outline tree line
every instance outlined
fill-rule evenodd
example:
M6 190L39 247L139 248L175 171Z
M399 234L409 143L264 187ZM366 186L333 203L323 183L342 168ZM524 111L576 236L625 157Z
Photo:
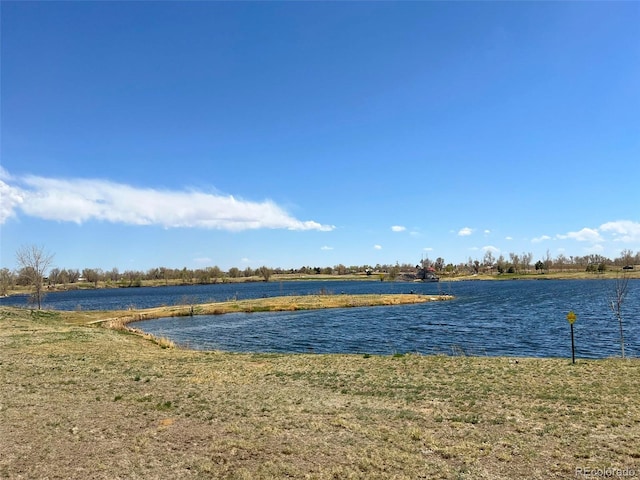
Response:
M33 286L35 304L40 302L44 290L59 287L66 288L71 285L80 283L118 287L139 287L145 282L156 284L206 284L237 280L252 281L269 281L272 275L296 274L303 275L343 275L352 274L371 275L378 274L391 281L404 273L415 274L421 269L429 269L443 276L478 274L489 274L493 275L510 274L586 271L595 273L604 271L609 268L636 265L640 264L640 251L634 254L629 248L622 251L619 257L612 259L596 254L581 256L567 256L561 253L553 259L548 250L544 257L533 263L533 254L529 252L501 254L496 257L492 251L487 251L481 260L469 257L468 261L455 264L446 262L442 256L434 260L424 258L416 265L406 263L346 266L342 264L329 267L303 266L296 269L273 268L265 266L257 268L246 267L242 269L234 267L224 271L216 265L196 269L157 267L146 270L126 270L121 273L117 267L107 271L97 268L72 269L53 267L53 255L36 246L24 246L16 254L18 268L14 271L4 268L0 269L0 294L5 295L14 288Z

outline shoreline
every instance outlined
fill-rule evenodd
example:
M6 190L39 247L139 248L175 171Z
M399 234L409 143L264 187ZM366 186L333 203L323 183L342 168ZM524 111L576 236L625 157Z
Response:
M256 299L237 300L199 304L156 307L128 311L114 317L96 319L85 324L90 325L101 324L107 328L119 330L126 329L139 333L138 329L127 328L128 324L140 321L168 317L179 317L203 315L220 315L231 313L277 312L311 310L338 308L350 308L404 305L452 300L455 296L447 295L402 294L319 295L312 295L282 296Z
M221 315L230 313L279 312L344 308L349 308L405 305L452 300L455 296L442 294L434 295L408 293L410 294L333 294L327 295L319 294L271 297L230 301L154 307L144 309L81 311L55 310L31 310L31 315L61 315L68 325L95 327L96 326L111 330L128 332L152 342L164 348L176 348L175 343L170 339L153 335L128 325L136 322L160 318L183 317L190 317L202 315ZM24 311L21 307L4 306L7 310Z
M98 286L84 282L63 286L49 286L44 289L44 294L70 291L87 290L180 287L187 287L209 285L220 285L254 283L270 283L310 281L321 283L333 281L346 282L358 281L369 282L382 282L377 276L347 275L315 275L285 274L283 275L275 275L267 282L255 278L227 279L206 283L193 283L144 281L138 286L125 286L111 283L99 282ZM640 270L623 271L619 270L610 270L603 273L575 272L533 273L509 274L485 274L450 276L442 275L439 282L432 283L450 283L468 281L513 281L517 280L528 281L563 280L614 280L622 275L630 279L640 279ZM5 298L20 295L29 295L32 291L27 288L10 290L0 298ZM428 282L401 280L381 280L386 283L401 283L405 284L424 283Z

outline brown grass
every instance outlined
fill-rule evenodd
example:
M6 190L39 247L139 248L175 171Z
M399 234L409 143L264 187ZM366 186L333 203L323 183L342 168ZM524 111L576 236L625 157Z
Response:
M0 479L227 478L311 478L560 479L575 478L576 468L629 468L640 474L640 361L614 359L571 363L569 359L488 358L482 357L238 354L165 349L139 336L80 323L95 320L100 314L81 312L39 312L1 308L0 317Z
M334 308L341 308L375 306L384 306L421 303L448 300L454 298L449 295L389 294L364 294L362 295L314 295L286 296L239 300L192 305L164 306L145 309L111 312L92 312L76 314L72 318L74 322L85 323L104 323L108 328L121 329L131 322L156 318L198 315L213 315L242 312L289 311Z

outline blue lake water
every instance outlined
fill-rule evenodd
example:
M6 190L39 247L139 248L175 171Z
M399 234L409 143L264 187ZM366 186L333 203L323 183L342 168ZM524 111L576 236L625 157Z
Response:
M136 327L155 335L168 337L181 345L196 349L214 349L243 352L358 353L383 354L414 352L422 354L437 353L500 356L571 357L570 328L565 316L569 310L575 311L579 318L574 325L577 358L600 358L620 355L619 325L606 303L614 291L614 280L547 280L543 281L459 282L433 284L344 281L233 284L57 292L46 295L45 308L66 309L123 309L129 307L142 308L183 303L185 299L196 302L204 302L283 295L326 293L452 293L456 298L451 301L402 306L332 309L292 312L235 314L158 319L135 323ZM630 357L640 357L640 280L630 280L623 308L625 343L625 354ZM0 304L26 304L26 297L0 298Z

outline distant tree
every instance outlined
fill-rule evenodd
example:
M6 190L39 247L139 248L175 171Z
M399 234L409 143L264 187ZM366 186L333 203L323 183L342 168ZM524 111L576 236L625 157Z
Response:
M66 289L66 285L69 281L69 273L66 269L62 269L58 274L57 279L58 283L61 283Z
M208 267L207 270L214 283L217 283L219 279L220 279L224 276L223 275L222 271L217 265L212 267Z
M258 275L262 277L266 283L267 282L268 282L270 278L272 273L271 269L265 266L263 266L258 269Z
M484 255L483 261L483 265L486 267L493 267L495 260L493 254L491 250L487 250Z
M390 281L396 280L400 272L400 268L398 264L396 263L397 264L393 266L388 269L388 273L387 275Z
M208 269L198 269L194 271L198 283L203 284L208 284L210 281L210 273Z
M30 273L31 268L22 268L17 271L16 276L15 284L19 286L22 286L26 287L30 286L30 280L32 276L31 271Z
M192 283L194 272L185 267L181 270L180 274L180 278L183 284L188 284Z
M545 269L547 273L549 273L553 264L549 250L547 248L546 255L544 262L544 269Z
M567 257L564 254L560 253L556 258L555 263L562 273L563 270L568 261Z
M513 253L509 253L511 264L510 271L507 273L517 273L518 271L519 266L520 258L517 254Z
M61 271L59 268L54 268L49 271L48 280L48 284L51 285L55 286L56 284L60 283L59 279Z
M540 260L538 260L535 264L535 268L536 272L544 270L544 263Z
M118 268L114 267L110 271L105 273L105 277L109 280L113 282L117 282L120 278L120 274Z
M334 267L335 272L339 275L345 275L347 272L347 268L346 266L342 264L339 264Z
M0 295L7 295L9 291L13 286L15 282L15 277L13 273L7 268L2 268L0 271Z
M629 249L625 249L621 251L620 262L623 266L627 265L631 265L633 262L633 252Z
M229 277L233 278L237 278L240 277L240 271L237 267L233 267L229 269L228 273Z
M82 272L82 276L84 277L87 282L93 283L95 288L97 288L101 275L101 271L102 270L98 269L85 268Z
M39 247L34 245L20 247L16 254L16 259L23 272L27 276L29 283L33 289L32 300L40 310L44 296L44 281L45 275L50 267L53 260L54 255L46 252L43 247Z
M255 274L254 270L250 267L246 267L243 272L243 276L246 277L251 277L255 275Z
M435 262L434 265L435 270L439 272L440 272L444 269L445 265L445 261L443 257L438 257Z
M69 283L77 283L80 277L80 273L78 269L71 269L67 270L67 276Z
M621 355L623 359L625 358L624 345L623 320L622 308L627 292L629 276L623 274L622 276L618 276L615 281L613 295L609 301L610 308L618 321L619 325Z
M140 287L142 284L142 279L144 275L143 272L139 271L127 270L122 274L120 282L121 286L132 287Z
M161 278L160 269L157 267L153 267L148 270L147 271L145 275L145 279L150 280L157 280Z
M468 272L469 273L473 273L474 268L473 267L473 259L470 257L468 257L468 260L465 266Z

